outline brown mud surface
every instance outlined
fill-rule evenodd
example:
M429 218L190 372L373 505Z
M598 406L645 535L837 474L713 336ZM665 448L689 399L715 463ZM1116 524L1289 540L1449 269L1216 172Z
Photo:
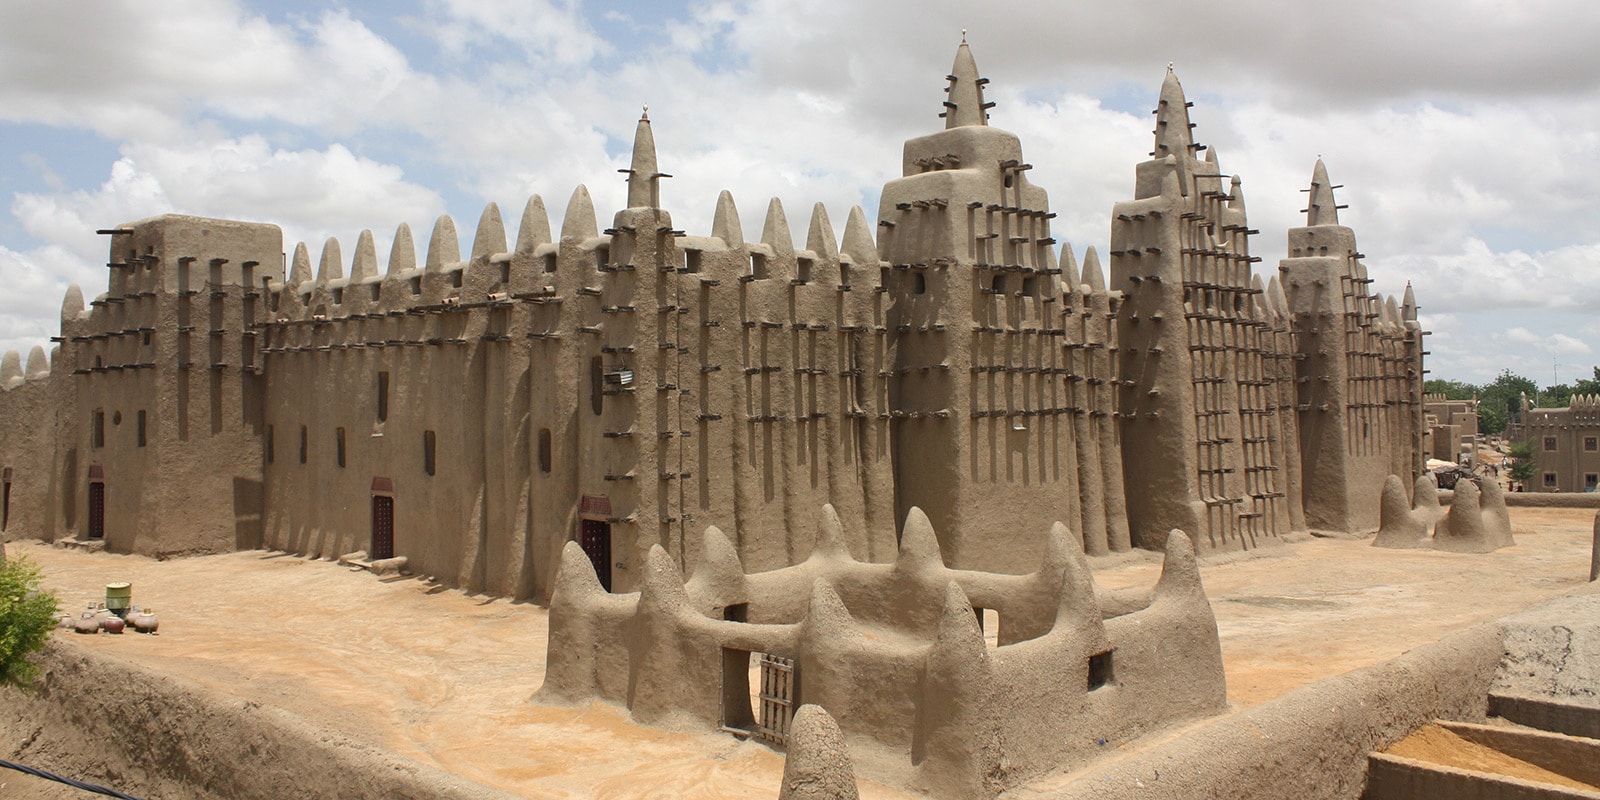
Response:
M34 542L12 541L8 551L35 560L70 612L102 599L106 582L132 581L135 604L154 608L162 621L159 635L82 636L59 631L58 638L253 701L283 708L311 722L424 764L533 798L737 798L775 796L782 772L782 754L720 734L668 732L635 725L616 707L544 708L527 702L543 679L548 615L540 606L464 594L415 578L381 578L330 563L262 550L168 561L56 549ZM1374 549L1368 540L1317 539L1262 548L1254 558L1229 558L1202 564L1203 579L1217 615L1233 707L1252 706L1314 681L1386 660L1451 632L1510 614L1586 583L1594 511L1581 509L1513 508L1517 546L1486 555ZM1095 571L1096 581L1106 588L1149 587L1160 573L1156 559L1126 557ZM909 796L863 780L863 799ZM1133 750L1176 733L1171 730L1130 746Z
M1497 750L1469 740L1441 726L1429 725L1415 732L1386 750L1388 754L1460 769L1496 774L1535 782L1588 791L1600 791L1600 787L1581 782Z

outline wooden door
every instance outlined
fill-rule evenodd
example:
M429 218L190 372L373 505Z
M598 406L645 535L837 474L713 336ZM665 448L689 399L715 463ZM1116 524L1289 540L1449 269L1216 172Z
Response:
M787 744L789 731L795 709L795 665L793 659L763 653L759 655L759 670L761 681L756 729L756 736L775 745L783 746Z
M372 496L372 529L370 558L374 560L385 559L394 557L393 525L394 521L394 500L393 496L376 495Z
M88 538L93 539L103 539L105 535L105 525L104 521L105 509L104 483L98 481L89 483L89 505Z
M581 520L580 532L581 534L580 545L593 564L597 576L601 584L607 591L611 591L612 579L611 568L610 525L602 520Z

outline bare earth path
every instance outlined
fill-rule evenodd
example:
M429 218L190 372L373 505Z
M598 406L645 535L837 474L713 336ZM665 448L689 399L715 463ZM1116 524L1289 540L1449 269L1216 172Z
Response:
M547 709L526 702L542 681L548 618L540 607L466 595L411 578L384 581L328 563L261 551L161 562L135 557L65 551L30 542L11 542L7 549L39 563L69 610L102 598L105 582L131 580L137 604L155 607L163 622L159 636L57 636L252 700L281 706L310 720L403 756L531 797L658 798L738 798L775 796L782 769L780 754L721 735L668 733L631 724L617 708ZM1511 509L1518 546L1483 556L1373 549L1369 541L1313 540L1270 549L1265 556L1203 565L1203 576L1219 621L1231 699L1236 708L1257 704L1318 679L1386 660L1455 630L1500 617L1584 583L1594 512L1581 509ZM1095 572L1105 587L1149 586L1160 564L1137 558ZM863 782L863 798L893 798L907 795Z

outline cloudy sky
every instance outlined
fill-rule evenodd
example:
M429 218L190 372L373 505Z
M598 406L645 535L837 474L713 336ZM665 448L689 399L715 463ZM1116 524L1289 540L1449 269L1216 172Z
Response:
M1033 179L1051 192L1059 239L1104 250L1111 204L1131 196L1134 166L1151 149L1151 109L1169 61L1195 104L1196 139L1217 149L1224 172L1241 175L1264 267L1282 257L1285 228L1297 223L1315 158L1325 158L1379 291L1398 294L1412 280L1431 331L1431 376L1482 382L1507 367L1545 383L1589 375L1600 345L1600 4L1591 0L1396 0L1095 3L813 0L586 2L547 0L355 0L348 2L214 0L6 2L0 11L0 349L26 349L54 334L61 294L74 281L92 296L105 288L106 241L93 230L168 211L278 222L292 243L339 236L347 253L362 228L374 230L383 254L397 223L406 222L423 237L439 213L454 215L465 239L488 201L514 221L530 193L542 194L558 222L574 186L587 183L604 220L625 198L620 175L641 106L648 103L664 170L675 175L662 194L679 227L705 234L719 189L731 189L753 237L770 196L781 197L800 238L812 203L823 202L838 225L855 203L875 213L878 187L897 172L902 140L938 128L942 86L963 28L991 85L992 123L1021 134Z

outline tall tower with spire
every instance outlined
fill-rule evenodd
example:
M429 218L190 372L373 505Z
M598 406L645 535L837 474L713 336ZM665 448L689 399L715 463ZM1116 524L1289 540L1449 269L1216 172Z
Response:
M880 250L890 265L883 281L892 301L887 320L894 354L891 384L897 520L915 505L927 513L953 566L1021 572L1037 560L1041 545L1028 523L1041 518L1065 521L1083 536L1090 552L1127 548L1120 475L1108 476L1102 466L1102 448L1116 448L1108 408L1113 398L1094 394L1112 379L1108 354L1116 346L1102 324L1111 304L1103 285L1093 292L1061 284L1046 190L1032 184L1017 136L989 125L985 86L965 39L957 49L943 106L944 129L905 142L902 175L884 186L879 212ZM1098 338L1092 350L1083 345L1085 331Z
M1399 475L1409 487L1421 469L1421 331L1415 319L1415 301L1408 295L1403 306L1370 291L1371 282L1352 229L1340 223L1334 188L1323 162L1318 158L1307 194L1306 225L1287 232L1288 256L1280 265L1298 343L1297 376L1300 387L1298 412L1301 447L1307 469L1303 496L1308 526L1316 530L1363 533L1377 528L1382 483L1388 474Z
M1246 550L1273 540L1292 525L1288 500L1293 494L1287 462L1298 460L1298 446L1285 432L1275 362L1282 339L1271 334L1265 287L1253 276L1248 224L1241 182L1222 174L1215 151L1194 141L1186 97L1170 66L1157 101L1152 157L1136 167L1135 199L1114 206L1111 240L1112 287L1127 296L1118 320L1123 388L1121 408L1125 474L1145 488L1128 510L1135 544L1156 548L1173 527L1187 531L1203 550Z

